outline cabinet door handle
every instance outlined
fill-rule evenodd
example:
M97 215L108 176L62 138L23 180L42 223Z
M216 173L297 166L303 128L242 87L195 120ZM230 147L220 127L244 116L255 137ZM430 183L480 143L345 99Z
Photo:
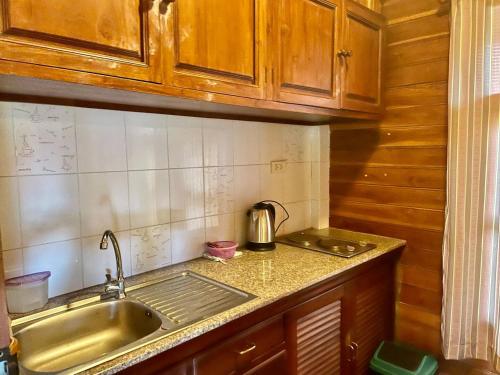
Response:
M167 11L170 4L175 2L175 0L161 0L160 3L159 7L160 11L161 14L165 14Z
M351 57L353 55L353 51L352 50L348 50L342 49L337 52L337 56L342 57Z
M348 347L348 348L350 351L350 355L348 359L349 363L350 362L356 361L357 357L358 348L359 348L358 344L354 342L352 342Z
M243 355L248 353L256 349L256 344L252 343L251 344L251 345L247 348L243 350L239 351L236 352L240 355Z

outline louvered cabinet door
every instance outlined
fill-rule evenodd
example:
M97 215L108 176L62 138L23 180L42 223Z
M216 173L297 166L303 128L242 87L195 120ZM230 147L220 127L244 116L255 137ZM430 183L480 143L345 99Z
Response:
M341 374L342 316L341 318L343 288L337 288L302 304L291 310L285 316L287 339L287 348L289 355L289 373L295 375L326 375Z
M369 374L369 363L374 353L381 341L391 339L393 335L394 313L394 276L392 267L388 265L373 272L368 273L356 279L346 286L346 295L350 296L347 302L349 314L349 329L345 341L347 353L346 357L350 369L349 374Z

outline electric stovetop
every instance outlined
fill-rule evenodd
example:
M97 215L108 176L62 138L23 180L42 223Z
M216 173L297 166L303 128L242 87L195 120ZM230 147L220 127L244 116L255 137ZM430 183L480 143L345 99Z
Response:
M369 250L375 249L377 245L363 241L355 242L338 239L334 237L315 234L307 231L300 231L285 235L277 238L276 241L277 242L305 249L342 257L346 258L350 258Z

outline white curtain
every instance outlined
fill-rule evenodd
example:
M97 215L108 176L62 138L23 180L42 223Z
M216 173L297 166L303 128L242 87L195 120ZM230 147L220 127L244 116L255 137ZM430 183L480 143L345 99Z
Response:
M443 351L446 358L451 359L475 358L491 361L496 368L500 370L500 173L500 0L452 0L449 105L448 177L446 222L443 254L444 268L442 327Z

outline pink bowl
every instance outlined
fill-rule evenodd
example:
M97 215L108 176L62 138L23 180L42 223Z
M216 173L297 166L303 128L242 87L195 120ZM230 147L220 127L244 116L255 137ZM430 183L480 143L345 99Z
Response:
M218 257L224 259L229 259L233 257L235 253L235 251L239 244L233 241L215 241L213 242L209 242L205 244L205 249L210 255ZM209 244L217 245L217 247L209 246Z

